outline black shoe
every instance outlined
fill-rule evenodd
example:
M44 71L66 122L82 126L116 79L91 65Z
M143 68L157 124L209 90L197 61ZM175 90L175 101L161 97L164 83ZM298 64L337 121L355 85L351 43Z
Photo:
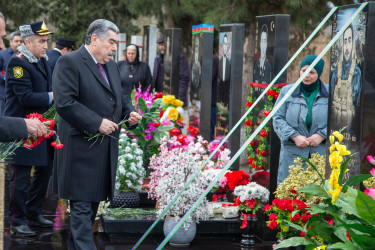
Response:
M22 236L35 236L36 234L36 232L31 230L29 226L26 224L22 225L16 226L11 226L11 231L16 234Z
M36 217L29 217L28 219L34 223L35 223L37 227L48 228L53 227L53 222L42 217L44 216L40 215Z

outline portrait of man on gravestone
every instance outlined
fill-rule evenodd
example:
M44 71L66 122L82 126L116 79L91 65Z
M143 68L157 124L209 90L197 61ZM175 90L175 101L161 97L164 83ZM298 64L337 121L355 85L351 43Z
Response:
M226 82L230 80L231 62L230 50L231 46L231 32L226 32L224 33L223 34L222 39L220 39L220 56L221 56L219 60L219 77L222 82Z
M355 126L355 120L359 118L359 113L358 111L360 103L361 85L361 69L358 67L355 55L355 35L352 23L343 33L341 55L333 72L331 79L331 91L333 92L332 105L333 112L332 113L332 120L336 125L335 127L341 128L347 125L347 131L352 134L356 134L353 130L353 125Z
M201 74L201 65L199 59L199 35L195 36L193 48L194 48L194 61L192 67L192 88L196 88L195 89L199 87Z
M269 84L272 80L272 64L268 61L267 57L268 39L268 28L266 24L263 24L261 29L260 36L260 56L259 60L255 61L254 66L254 76L253 78L255 83L265 83Z

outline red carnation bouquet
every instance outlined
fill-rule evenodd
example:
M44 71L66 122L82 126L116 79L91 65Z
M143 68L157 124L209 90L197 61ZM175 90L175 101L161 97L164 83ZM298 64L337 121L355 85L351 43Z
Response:
M281 230L277 234L278 239L285 239L296 236L298 237L301 236L301 232L293 227L293 224L304 227L307 222L312 215L306 210L308 207L303 201L296 199L291 200L289 199L285 199L281 200L277 198L272 201L272 205L267 204L264 208L264 212L269 216L269 220L266 222L269 228Z
M55 124L54 120L50 119L42 118L44 117L40 114L36 113L32 113L26 116L27 119L37 119L41 121L47 128L47 135L45 136L39 136L39 137L32 135L29 134L29 138L24 141L23 147L31 149L39 145L44 139L52 137L55 133L55 131L53 128ZM60 141L58 137L57 140L51 143L51 144L54 148L59 149L63 147L63 145Z
M227 178L226 191L233 190L238 186L243 185L250 183L250 175L241 170L240 171L236 171L228 172L223 176Z

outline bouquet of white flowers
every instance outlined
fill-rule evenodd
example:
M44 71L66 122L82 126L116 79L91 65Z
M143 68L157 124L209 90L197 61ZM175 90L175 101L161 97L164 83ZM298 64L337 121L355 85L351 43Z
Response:
M118 192L129 190L141 191L142 187L143 178L146 174L143 164L142 155L143 157L143 151L139 147L135 139L130 139L126 134L124 129L121 129L120 137L119 142L119 148L118 167L117 171L115 187Z
M255 213L260 207L261 206L260 202L268 202L270 192L269 191L269 190L262 186L254 182L251 182L246 185L237 186L234 190L234 195L238 198L237 203L238 204L239 202L239 210Z

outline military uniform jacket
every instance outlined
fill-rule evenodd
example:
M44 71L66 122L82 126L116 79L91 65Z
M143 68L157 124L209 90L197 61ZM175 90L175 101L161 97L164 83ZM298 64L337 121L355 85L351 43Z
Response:
M120 75L118 68L115 62L111 60L103 66L110 84L105 81L93 59L86 48L82 46L79 50L71 52L60 57L56 65L53 75L53 85L55 97L55 106L60 117L58 125L58 134L65 147L55 151L54 170L54 186L58 193L59 197L72 200L95 202L105 200L113 195L117 168L118 150L118 140L120 129L94 143L87 138L97 133L103 119L106 118L116 123L120 122L126 115L135 110L128 95L122 95Z
M37 113L42 114L49 109L49 96L48 92L52 91L50 68L47 64L46 58L41 58L38 60L23 44L19 48L19 52L14 55L9 61L6 73L6 101L4 113L5 116L18 117L26 118L27 115L31 113ZM47 143L44 139L41 144L31 150L24 148L17 149L10 163L17 165L38 166L47 166Z

